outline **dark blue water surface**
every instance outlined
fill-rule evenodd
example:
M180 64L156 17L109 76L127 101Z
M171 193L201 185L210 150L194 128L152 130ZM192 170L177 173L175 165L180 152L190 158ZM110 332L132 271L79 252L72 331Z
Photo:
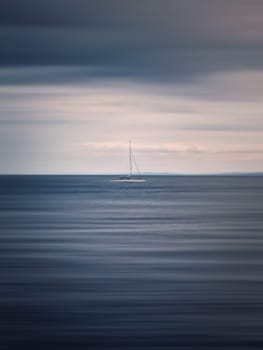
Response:
M248 349L263 349L263 177L182 177L148 177L147 183L113 183L108 176L0 176L0 325L1 349L73 349L147 349L151 350L182 349Z

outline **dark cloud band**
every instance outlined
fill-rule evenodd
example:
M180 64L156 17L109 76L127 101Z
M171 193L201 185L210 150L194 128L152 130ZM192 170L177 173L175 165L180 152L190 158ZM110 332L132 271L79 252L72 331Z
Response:
M216 0L212 1L204 0L163 0L144 0L137 2L118 0L101 0L97 1L81 0L46 0L45 2L36 0L3 0L0 15L0 66L83 66L92 68L87 78L97 76L123 76L138 79L178 80L186 79L190 76L210 72L246 68L262 68L263 32L263 2L255 0ZM53 79L60 79L59 75ZM76 79L80 78L77 74Z

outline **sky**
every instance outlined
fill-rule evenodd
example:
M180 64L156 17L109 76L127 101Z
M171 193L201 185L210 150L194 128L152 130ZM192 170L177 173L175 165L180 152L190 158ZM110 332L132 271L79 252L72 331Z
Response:
M1 0L0 25L0 174L71 174L128 173L128 140L132 140L133 149L141 172L151 172L195 174L263 171L263 0L100 0Z

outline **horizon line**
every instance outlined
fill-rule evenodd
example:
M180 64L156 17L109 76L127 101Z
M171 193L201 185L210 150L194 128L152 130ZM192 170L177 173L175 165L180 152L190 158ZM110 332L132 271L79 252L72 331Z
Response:
M141 173L140 176L259 176L263 176L263 171L248 172L244 172L240 171L241 172L230 172L208 173L191 173L157 172L147 172ZM120 176L120 173L0 173L0 176ZM139 175L133 175L135 176L139 176Z

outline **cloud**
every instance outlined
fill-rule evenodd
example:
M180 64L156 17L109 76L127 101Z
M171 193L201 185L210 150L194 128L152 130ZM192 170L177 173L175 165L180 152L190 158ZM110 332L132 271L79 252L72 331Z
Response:
M206 148L200 145L192 143L178 143L172 142L168 143L162 142L164 143L137 143L132 146L132 150L137 153L146 155L150 153L154 154L158 157L159 155L172 154L176 155L181 154L187 155L188 154L200 154L229 155L242 154L263 154L263 147L255 148L241 147L243 146L229 148L223 147L217 148L213 147L209 148ZM125 151L128 152L128 144L124 142L85 142L83 143L77 143L73 145L74 151L81 152L91 152L98 155L119 155L124 153Z
M175 143L141 143L133 145L132 148L134 152L143 153L165 154L170 153L198 153L204 151L202 147L198 145L193 144ZM87 143L75 144L76 149L83 151L89 151L101 154L119 154L123 152L123 151L127 151L127 143L113 142L89 142Z
M76 173L116 172L125 173L127 166L128 139L132 139L134 151L143 171L187 172L254 171L261 170L263 157L262 148L263 121L262 114L263 103L261 97L263 75L262 71L240 71L229 73L216 73L193 79L191 83L171 84L160 84L132 81L128 79L109 79L90 81L85 83L55 84L0 85L0 172L21 172L38 173L72 173L73 169Z
M244 69L262 69L262 55L263 25L262 21L263 7L262 1L252 0L187 0L183 1L173 0L143 0L135 2L119 0L99 0L95 2L90 0L50 0L42 1L24 0L22 5L20 0L7 1L3 0L0 16L0 66L33 66L37 67L56 66L77 66L80 70L54 70L46 79L43 74L31 76L32 79L49 80L53 83L60 80L68 81L72 79L80 81L104 77L121 77L139 80L169 81L173 82L184 81L203 74ZM19 76L22 82L29 83L30 79L26 74ZM17 82L17 76L12 82Z
M125 129L138 133L139 130L151 127L153 132L166 133L180 131L188 132L192 131L199 132L260 132L263 128L262 116L261 112L263 105L261 92L263 87L263 73L259 71L241 71L236 73L226 74L215 74L193 80L191 84L180 84L166 85L132 82L128 80L104 80L79 84L75 83L70 85L59 84L31 85L4 85L0 86L0 105L1 111L0 122L5 123L26 122L52 124L56 123L87 124L91 127L115 130L121 130L126 136ZM52 69L43 70L52 74ZM11 67L9 72L13 73ZM32 69L28 69L29 74Z

